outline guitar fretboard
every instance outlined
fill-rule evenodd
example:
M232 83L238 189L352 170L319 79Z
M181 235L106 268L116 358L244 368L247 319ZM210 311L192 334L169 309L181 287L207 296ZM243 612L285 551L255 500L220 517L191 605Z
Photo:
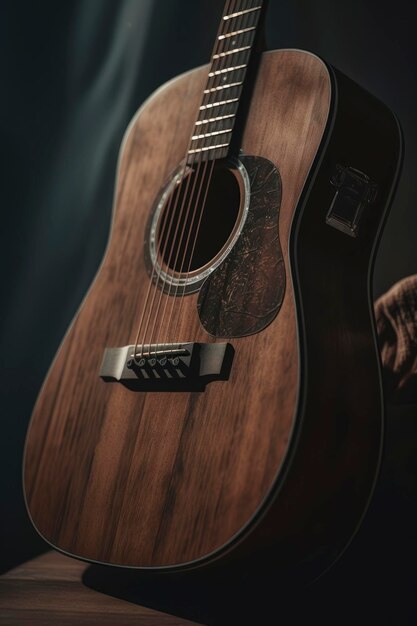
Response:
M265 0L230 0L226 4L214 47L209 74L198 116L189 145L187 164L226 157L228 153L237 112L257 29L263 6Z

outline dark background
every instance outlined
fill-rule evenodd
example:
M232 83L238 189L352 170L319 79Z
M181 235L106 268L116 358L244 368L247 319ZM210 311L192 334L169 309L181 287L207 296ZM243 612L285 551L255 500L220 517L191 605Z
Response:
M26 517L21 488L21 466L25 433L33 404L54 354L98 267L108 236L118 151L124 130L137 108L155 88L171 77L208 61L224 0L108 0L9 2L0 3L0 56L1 96L0 100L1 216L0 243L2 276L1 289L0 363L1 375L1 566L4 570L46 549ZM311 50L327 60L384 101L398 115L405 134L406 151L403 174L379 250L374 274L374 292L376 297L401 278L417 272L415 237L417 222L414 195L417 166L416 67L417 49L412 1L351 0L345 3L327 0L271 0L267 18L267 41L269 49L291 47ZM372 563L384 568L383 580L394 576L393 567L405 569L404 616L410 616L415 577L407 570L415 544L416 513L410 505L417 493L415 482L416 457L414 412L411 407L391 408L385 469L388 474L365 536L356 551L358 570ZM390 543L397 532L407 536L406 544L395 548ZM396 563L386 559L402 550Z

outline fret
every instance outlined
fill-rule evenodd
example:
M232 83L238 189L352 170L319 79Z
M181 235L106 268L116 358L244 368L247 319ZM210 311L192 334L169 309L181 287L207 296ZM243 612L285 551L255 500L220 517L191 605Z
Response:
M229 146L229 143L223 143L225 144L220 144L212 146L207 146L200 148L192 149L188 151L188 154L202 153L203 152L214 150L227 147Z
M219 53L213 55L212 59L217 59L234 54L249 50L251 49L251 45L247 45L239 48Z
M199 121L220 116L223 116L231 114L235 115L237 111L238 101L233 102L228 104L223 105L216 109L205 110L205 109L199 111L198 120Z
M255 28L251 29L252 30L242 32L234 37L227 37L218 40L218 44L216 54L220 54L227 51L236 50L243 47L249 46L250 49L253 45L255 33Z
M191 140L194 141L205 138L218 135L230 133L233 131L233 128L228 128L228 129L216 131L211 132L192 136Z
M218 102L210 103L205 104L200 106L200 110L203 110L223 105L228 104L239 101L239 98L235 98L231 99Z
M235 97L240 91L241 85L243 84L245 76L245 71L241 70L235 71L237 72L221 75L217 75L208 79L205 91L206 98L211 97L206 94L215 94L211 96L214 100L217 93L219 98L228 96L228 98Z
M216 122L221 121L235 117L234 113L230 114L215 117L196 121L196 125L200 125L209 124Z
M217 129L216 126L208 128L207 132L203 132L197 133L191 137L190 143L188 147L194 149L201 148L215 144L229 143L232 135L233 129L233 123L223 129ZM205 130L200 127L200 131Z
M236 66L219 70L215 71L209 73L208 76L211 77L222 74L227 73L232 71L236 71L247 67L247 64L242 64Z
M256 30L256 26L252 26L247 28L246 28L235 31L222 35L221 34L218 38L219 40L223 40L232 37L245 33Z
M227 59L219 62L213 61L207 80L206 90L214 88L218 86L224 86L240 82L244 83L248 62L249 59L245 52L245 59L240 56L236 59L239 62L233 63ZM206 93L210 93L207 90Z
M217 59L213 59L211 63L210 72L217 72L221 70L227 70L232 67L239 67L240 64L246 66L241 69L242 73L244 73L248 64L250 55L250 50L245 50L239 53L232 57L222 57ZM218 76L218 74L215 75Z
M232 87L237 87L243 84L243 81L239 81L241 82L229 83L231 84L217 86L209 89L205 89L203 93L208 94L208 93L212 93L225 89L234 88Z
M250 8L224 16L223 19L225 21L230 19L235 18L248 13L260 11L262 8L262 6L258 6L256 7Z

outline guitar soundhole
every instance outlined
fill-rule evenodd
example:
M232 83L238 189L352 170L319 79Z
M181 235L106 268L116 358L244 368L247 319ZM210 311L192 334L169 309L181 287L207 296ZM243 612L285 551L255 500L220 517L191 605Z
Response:
M158 252L158 262L165 271L169 271L181 276L198 273L213 264L227 247L238 225L242 209L242 197L244 190L238 169L224 162L216 162L212 171L212 163L208 162L189 168L185 176L178 178L166 199L159 217L156 233L156 248Z

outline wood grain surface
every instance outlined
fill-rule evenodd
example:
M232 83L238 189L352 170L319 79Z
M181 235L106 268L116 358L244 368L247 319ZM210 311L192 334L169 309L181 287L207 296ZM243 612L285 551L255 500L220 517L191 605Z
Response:
M0 578L0 626L73 626L77 624L81 626L191 626L195 623L103 594L86 587L81 580L87 565L53 552L49 552L15 568Z
M203 393L135 393L118 384L103 383L98 374L104 349L134 343L148 283L142 248L147 217L160 189L185 154L208 68L202 67L167 84L152 97L133 120L121 151L112 232L104 262L54 361L35 408L27 440L24 475L27 504L36 528L51 544L68 553L94 561L143 567L169 566L199 559L221 548L249 522L270 491L285 458L295 420L299 369L295 307L288 258L288 245L292 216L325 129L330 103L330 82L326 66L316 56L296 51L276 51L263 54L243 140L243 152L272 160L283 179L279 226L287 278L286 293L278 316L262 333L232 341L236 353L229 382L212 382ZM156 328L157 341L213 341L200 325L196 307L198 293L184 298L180 318Z

